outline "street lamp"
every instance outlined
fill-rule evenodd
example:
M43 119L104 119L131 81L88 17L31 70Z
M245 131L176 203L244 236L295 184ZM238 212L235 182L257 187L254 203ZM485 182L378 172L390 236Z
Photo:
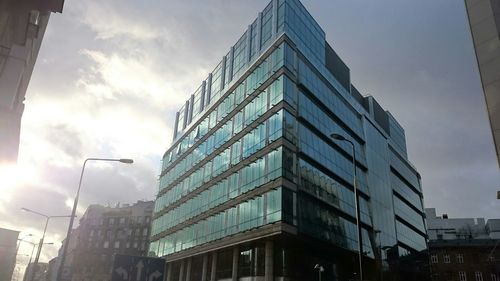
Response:
M19 242L16 249L16 253L17 253L19 249L22 242L26 242L23 240L27 238L27 237L31 237L32 235L33 234L28 234L22 237L23 238L18 239Z
M352 146L352 150L353 180L354 196L354 200L356 211L356 223L358 235L358 252L359 272L360 280L363 281L362 258L362 235L360 223L360 211L358 199L358 195L356 165L356 152L355 147L353 142L347 139L343 135L333 133L331 136L335 140L348 142Z
M27 241L26 242L32 245L32 250L30 256L29 256L30 258L26 268L31 264L32 257L34 252L35 246L39 246L40 249L41 247L42 243L35 243ZM29 272L30 274L31 275L26 277L29 277L24 280L31 280L31 279L27 279L31 276L32 279L34 276L35 270L36 267L33 264L31 272ZM43 245L51 245L55 244L51 242L49 243L43 243Z
M64 218L71 217L67 215L63 216L49 216L36 211L31 210L26 208L22 208L21 210L35 214L46 218L46 220L44 228L42 237L40 241L35 259L34 264L34 268L36 268L38 263L39 258L41 253L42 247L44 243L43 243L48 225L50 219L55 218ZM31 278L27 280L33 280L35 274L31 274Z
M57 280L61 281L61 277L67 252L74 221L74 216L75 216L79 198L82 181L87 161L97 161L118 162L127 164L131 164L134 162L133 159L119 159L97 158L88 158L84 161L81 173L79 183L72 210L72 216L68 228L66 238L63 244L63 250L61 254L61 259L57 274Z
M27 241L26 242L32 245L32 249L31 253L29 257L30 257L28 264L30 264L32 259L32 256L34 252L35 246L39 245L39 243L34 243ZM52 242L48 242L50 243L43 243L43 245L51 245L55 244Z
M318 271L319 281L321 281L322 272L324 272L324 267L318 264L317 263L314 267L314 269L317 269Z

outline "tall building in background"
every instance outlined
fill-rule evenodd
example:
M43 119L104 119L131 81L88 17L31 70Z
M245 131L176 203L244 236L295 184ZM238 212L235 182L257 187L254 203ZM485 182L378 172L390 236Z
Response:
M473 42L482 83L489 118L498 160L500 164L500 67L500 0L465 0Z
M0 133L0 162L16 162L18 153L21 119L24 109L24 99L29 82L51 12L62 12L64 0L1 0L0 5Z
M0 281L11 281L12 275L16 264L17 246L19 231L16 231L0 228Z
M153 201L139 201L133 205L126 204L114 207L107 207L99 205L90 205L80 220L79 227L73 231L70 241L75 245L70 245L63 273L62 280L74 281L89 280L111 281L111 271L115 254L125 254L135 256L146 256L148 252L151 220L154 205ZM51 267L48 268L48 280L54 280L60 264L56 261L51 261Z
M359 193L364 280L373 280L384 277L388 280L426 280L428 276L426 229L424 220L420 176L407 158L405 133L394 117L382 108L373 97L361 95L351 83L350 70L325 40L325 33L298 0L273 0L260 14L176 115L173 145L164 154L158 195L156 200L150 251L167 260L167 281L232 280L317 280L319 274L314 265L323 266L322 280L352 280L358 278L358 242L353 182L353 155L350 143L331 139L330 134L336 133L353 142L356 152L357 182Z
M72 281L72 272L73 264L78 253L76 250L78 245L79 228L72 229L70 242L68 246L64 267L60 274L59 281ZM62 254L65 243L68 241L66 237L62 242L61 248L59 249L57 257L49 262L49 275L48 277L50 281L58 281L57 276L60 265L60 258L59 258Z

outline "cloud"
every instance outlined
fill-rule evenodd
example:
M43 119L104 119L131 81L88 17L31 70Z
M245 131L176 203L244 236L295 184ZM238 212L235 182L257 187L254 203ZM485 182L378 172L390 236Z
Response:
M66 1L64 13L52 15L27 94L17 172L10 175L23 175L26 180L2 188L0 203L0 227L22 230L40 236L40 219L19 211L20 206L30 207L44 213L57 215L69 213L76 190L83 162L86 157L126 157L134 159L134 165L123 165L116 163L89 163L86 169L77 213L81 215L89 204L132 203L139 199L152 199L158 188L157 178L162 155L171 139L174 113L198 86L238 37L244 24L226 26L224 22L212 21L225 15L222 3L202 4L208 13L195 15L191 12L200 5L198 1L184 5L158 2L143 6L140 1ZM46 239L60 244L65 234L68 221L53 221L49 226ZM47 247L42 254L41 261L47 261L56 254L58 247ZM22 252L30 252L30 247L22 246ZM168 9L173 4L180 9ZM220 33L221 28L225 28L228 33ZM238 6L223 5L233 9ZM29 171L36 171L31 177Z
M131 13L125 14L120 13L121 7L128 5L126 3L114 1L86 1L86 3L81 5L80 6L82 14L80 18L81 22L89 26L97 35L97 39L108 39L116 37L120 37L131 38L135 40L149 40L157 38L161 36L161 33L153 23L139 19L137 13L132 10L128 10Z
M98 51L85 49L80 52L89 57L94 63L78 82L86 92L93 94L95 98L116 100L125 96L138 98L151 105L158 108L166 108L167 106L178 105L180 100L187 98L187 94L180 92L179 82L173 81L169 81L169 76L163 73L155 71L155 62L146 54L130 55L126 57L117 53L113 53L109 55Z

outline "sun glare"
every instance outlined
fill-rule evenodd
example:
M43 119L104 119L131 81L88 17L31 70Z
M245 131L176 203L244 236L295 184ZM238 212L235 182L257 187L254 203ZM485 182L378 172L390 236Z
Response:
M35 174L32 168L28 167L23 167L19 164L8 163L0 164L0 182L2 183L0 189L0 201L9 201L16 189L27 183L34 181Z
M0 193L0 200L5 201L9 201L12 191L19 185L20 181L22 175L19 172L19 170L15 164L0 164L0 181L2 184L2 189Z

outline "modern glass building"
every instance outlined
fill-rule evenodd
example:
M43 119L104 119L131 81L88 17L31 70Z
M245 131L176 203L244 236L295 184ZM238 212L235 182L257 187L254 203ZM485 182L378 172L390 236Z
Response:
M427 241L419 174L407 159L404 131L391 114L383 109L372 96L363 97L351 83L349 69L325 40L325 33L298 0L273 0L258 16L177 114L173 144L164 154L158 196L156 200L150 251L167 260L167 281L234 280L319 280L315 264L323 266L322 280L358 280L358 240L353 182L353 160L352 149L348 142L333 140L329 135L336 133L353 142L355 150L361 226L362 261L365 280L425 280L422 274L426 266Z

